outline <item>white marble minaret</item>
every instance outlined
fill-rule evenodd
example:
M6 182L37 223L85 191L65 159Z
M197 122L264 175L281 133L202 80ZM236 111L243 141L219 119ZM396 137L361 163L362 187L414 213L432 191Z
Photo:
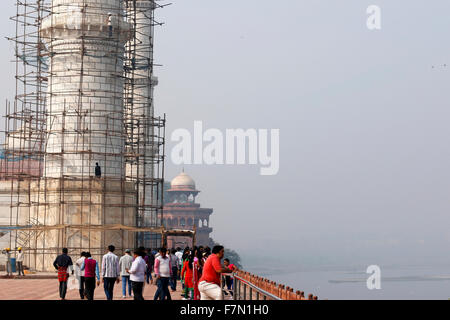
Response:
M50 60L50 75L48 83L47 118L47 136L45 176L58 178L62 175L72 177L93 176L95 163L99 162L104 177L121 178L124 174L125 166L124 159L123 92L124 87L123 72L124 46L130 35L130 25L124 21L123 0L52 0L52 14L42 22L41 33L51 53Z

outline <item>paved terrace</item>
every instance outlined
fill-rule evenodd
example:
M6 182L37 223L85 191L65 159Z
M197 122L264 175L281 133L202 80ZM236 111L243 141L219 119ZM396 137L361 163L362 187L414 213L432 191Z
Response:
M12 279L5 276L0 276L0 300L59 300L59 284L56 273L48 273L30 274L23 277L14 276ZM257 276L244 271L241 271L236 274L235 285L239 282L236 294L242 299L250 299L250 294L253 300L263 299L263 297L257 294L255 290L251 291L249 285L251 284L271 295L275 296L283 300L314 300L319 299L310 293L306 299L303 292L295 291L291 288ZM143 294L145 300L153 300L157 285L145 284ZM94 295L94 300L106 300L102 282L96 289ZM114 291L114 300L122 300L122 282L115 284ZM80 300L78 289L68 290L66 297L67 300ZM172 300L181 300L181 283L177 281L177 292L171 292ZM230 295L223 297L226 299L233 299ZM128 297L123 300L132 300L132 298Z
M11 279L0 278L0 300L60 300L59 295L59 284L56 274L39 274L40 280L35 276L24 277ZM156 285L149 285L145 284L143 295L145 300L153 300L157 287ZM96 288L94 295L94 300L107 300L103 288L103 284L100 282L100 286ZM122 300L122 282L115 284L114 291L114 300ZM78 290L68 290L66 297L66 300L81 300L79 294ZM181 283L177 282L177 292L171 292L172 300L181 300ZM123 300L133 300L133 298L128 297Z

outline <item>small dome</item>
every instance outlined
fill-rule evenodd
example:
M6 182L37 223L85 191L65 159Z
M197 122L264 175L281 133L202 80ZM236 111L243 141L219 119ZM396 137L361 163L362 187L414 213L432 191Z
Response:
M190 176L183 172L182 172L171 181L171 188L174 189L188 189L195 190L195 182Z

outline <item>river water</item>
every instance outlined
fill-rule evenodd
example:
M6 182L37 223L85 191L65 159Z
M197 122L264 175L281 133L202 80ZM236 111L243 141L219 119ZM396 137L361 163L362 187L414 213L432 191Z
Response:
M278 283L286 285L305 292L306 297L310 292L322 299L390 299L435 299L448 300L450 296L450 267L398 266L380 266L381 272L381 289L375 289L369 290L367 286L367 279L371 276L365 272L367 267L347 267L324 266L312 268L295 268L285 269L281 268L247 267L246 270L269 279Z

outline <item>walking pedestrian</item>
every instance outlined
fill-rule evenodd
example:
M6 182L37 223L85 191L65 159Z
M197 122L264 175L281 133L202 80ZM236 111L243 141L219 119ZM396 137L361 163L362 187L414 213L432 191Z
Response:
M170 259L172 269L172 273L170 281L170 285L172 292L176 292L177 281L178 273L178 258L176 255L176 251L175 249L171 249L170 257L171 261Z
M25 276L23 266L23 259L24 253L21 247L19 247L18 250L18 254L16 259L16 263L17 267L18 276Z
M143 257L147 254L140 249L136 249L133 253L134 255L134 260L132 264L131 269L125 269L130 274L130 278L132 285L133 290L134 300L138 300L140 301L144 300L143 295L143 290L147 265Z
M183 256L183 252L181 248L177 246L176 251L178 251L174 254L177 256L178 260L177 266L178 268L178 272L177 279L180 280L181 280L181 272L183 265L183 259L182 261Z
M199 279L200 279L202 275L203 265L204 264L203 259L203 254L201 250L197 249L193 255L194 256L193 261L193 300L200 300L200 294L198 286L199 284Z
M131 298L132 294L132 286L130 278L130 274L127 271L127 269L130 269L132 265L133 261L133 257L131 255L131 251L132 250L129 249L125 250L125 255L120 258L119 263L120 268L121 272L122 288L122 298L125 299L126 297L127 287L127 283L128 285L128 293Z
M115 282L119 284L120 278L119 279L120 274L119 259L113 252L115 251L115 246L111 244L108 248L108 253L103 256L102 261L102 280L104 284L104 290L108 301L109 300L113 300L113 294L114 286Z
M155 272L158 289L157 290L154 297L154 301L159 299L162 300L171 300L170 292L168 287L172 271L172 267L171 264L170 259L167 255L167 248L161 248L159 253L161 254L155 259Z
M59 292L61 300L65 300L65 298L67 291L67 283L69 275L68 271L71 270L72 275L74 273L72 260L70 256L68 256L68 251L67 247L62 249L62 254L57 257L54 262L53 265L58 272Z
M94 260L89 252L85 252L85 258L82 264L81 269L84 273L85 290L85 294L86 298L90 301L94 300L94 293L96 286L98 287L100 284L100 277L98 263L95 259Z
M146 279L148 285L150 279L150 283L153 284L153 280L152 273L154 269L155 260L155 256L150 247L147 251L147 261L146 259L147 266L147 270Z
M192 254L189 258L185 260L181 274L182 279L184 279L184 287L185 285L184 294L185 294L183 300L193 300L194 298L194 292L193 273L193 269L194 257Z
M83 300L85 297L85 271L80 269L82 268L83 263L86 258L86 252L81 252L80 258L75 262L75 274L79 282L79 290L80 298Z
M220 277L221 273L231 273L232 270L222 267L221 260L224 256L224 247L219 245L213 247L212 254L208 258L203 268L202 278L199 281L199 289L201 297L201 300L223 300L222 288L220 286ZM237 270L236 266L233 271Z
M182 285L182 296L187 299L188 295L188 291L185 282L185 276L180 274L180 281ZM185 262L189 260L190 254L190 252L189 247L186 247L183 252L182 259L182 263L181 270L184 266Z
M140 247L136 250L139 250L140 253L142 253L142 257L144 260L146 264L145 280L147 284L150 284L150 279L153 284L153 281L151 273L151 266L149 254L152 251L147 252L145 248L146 247Z

